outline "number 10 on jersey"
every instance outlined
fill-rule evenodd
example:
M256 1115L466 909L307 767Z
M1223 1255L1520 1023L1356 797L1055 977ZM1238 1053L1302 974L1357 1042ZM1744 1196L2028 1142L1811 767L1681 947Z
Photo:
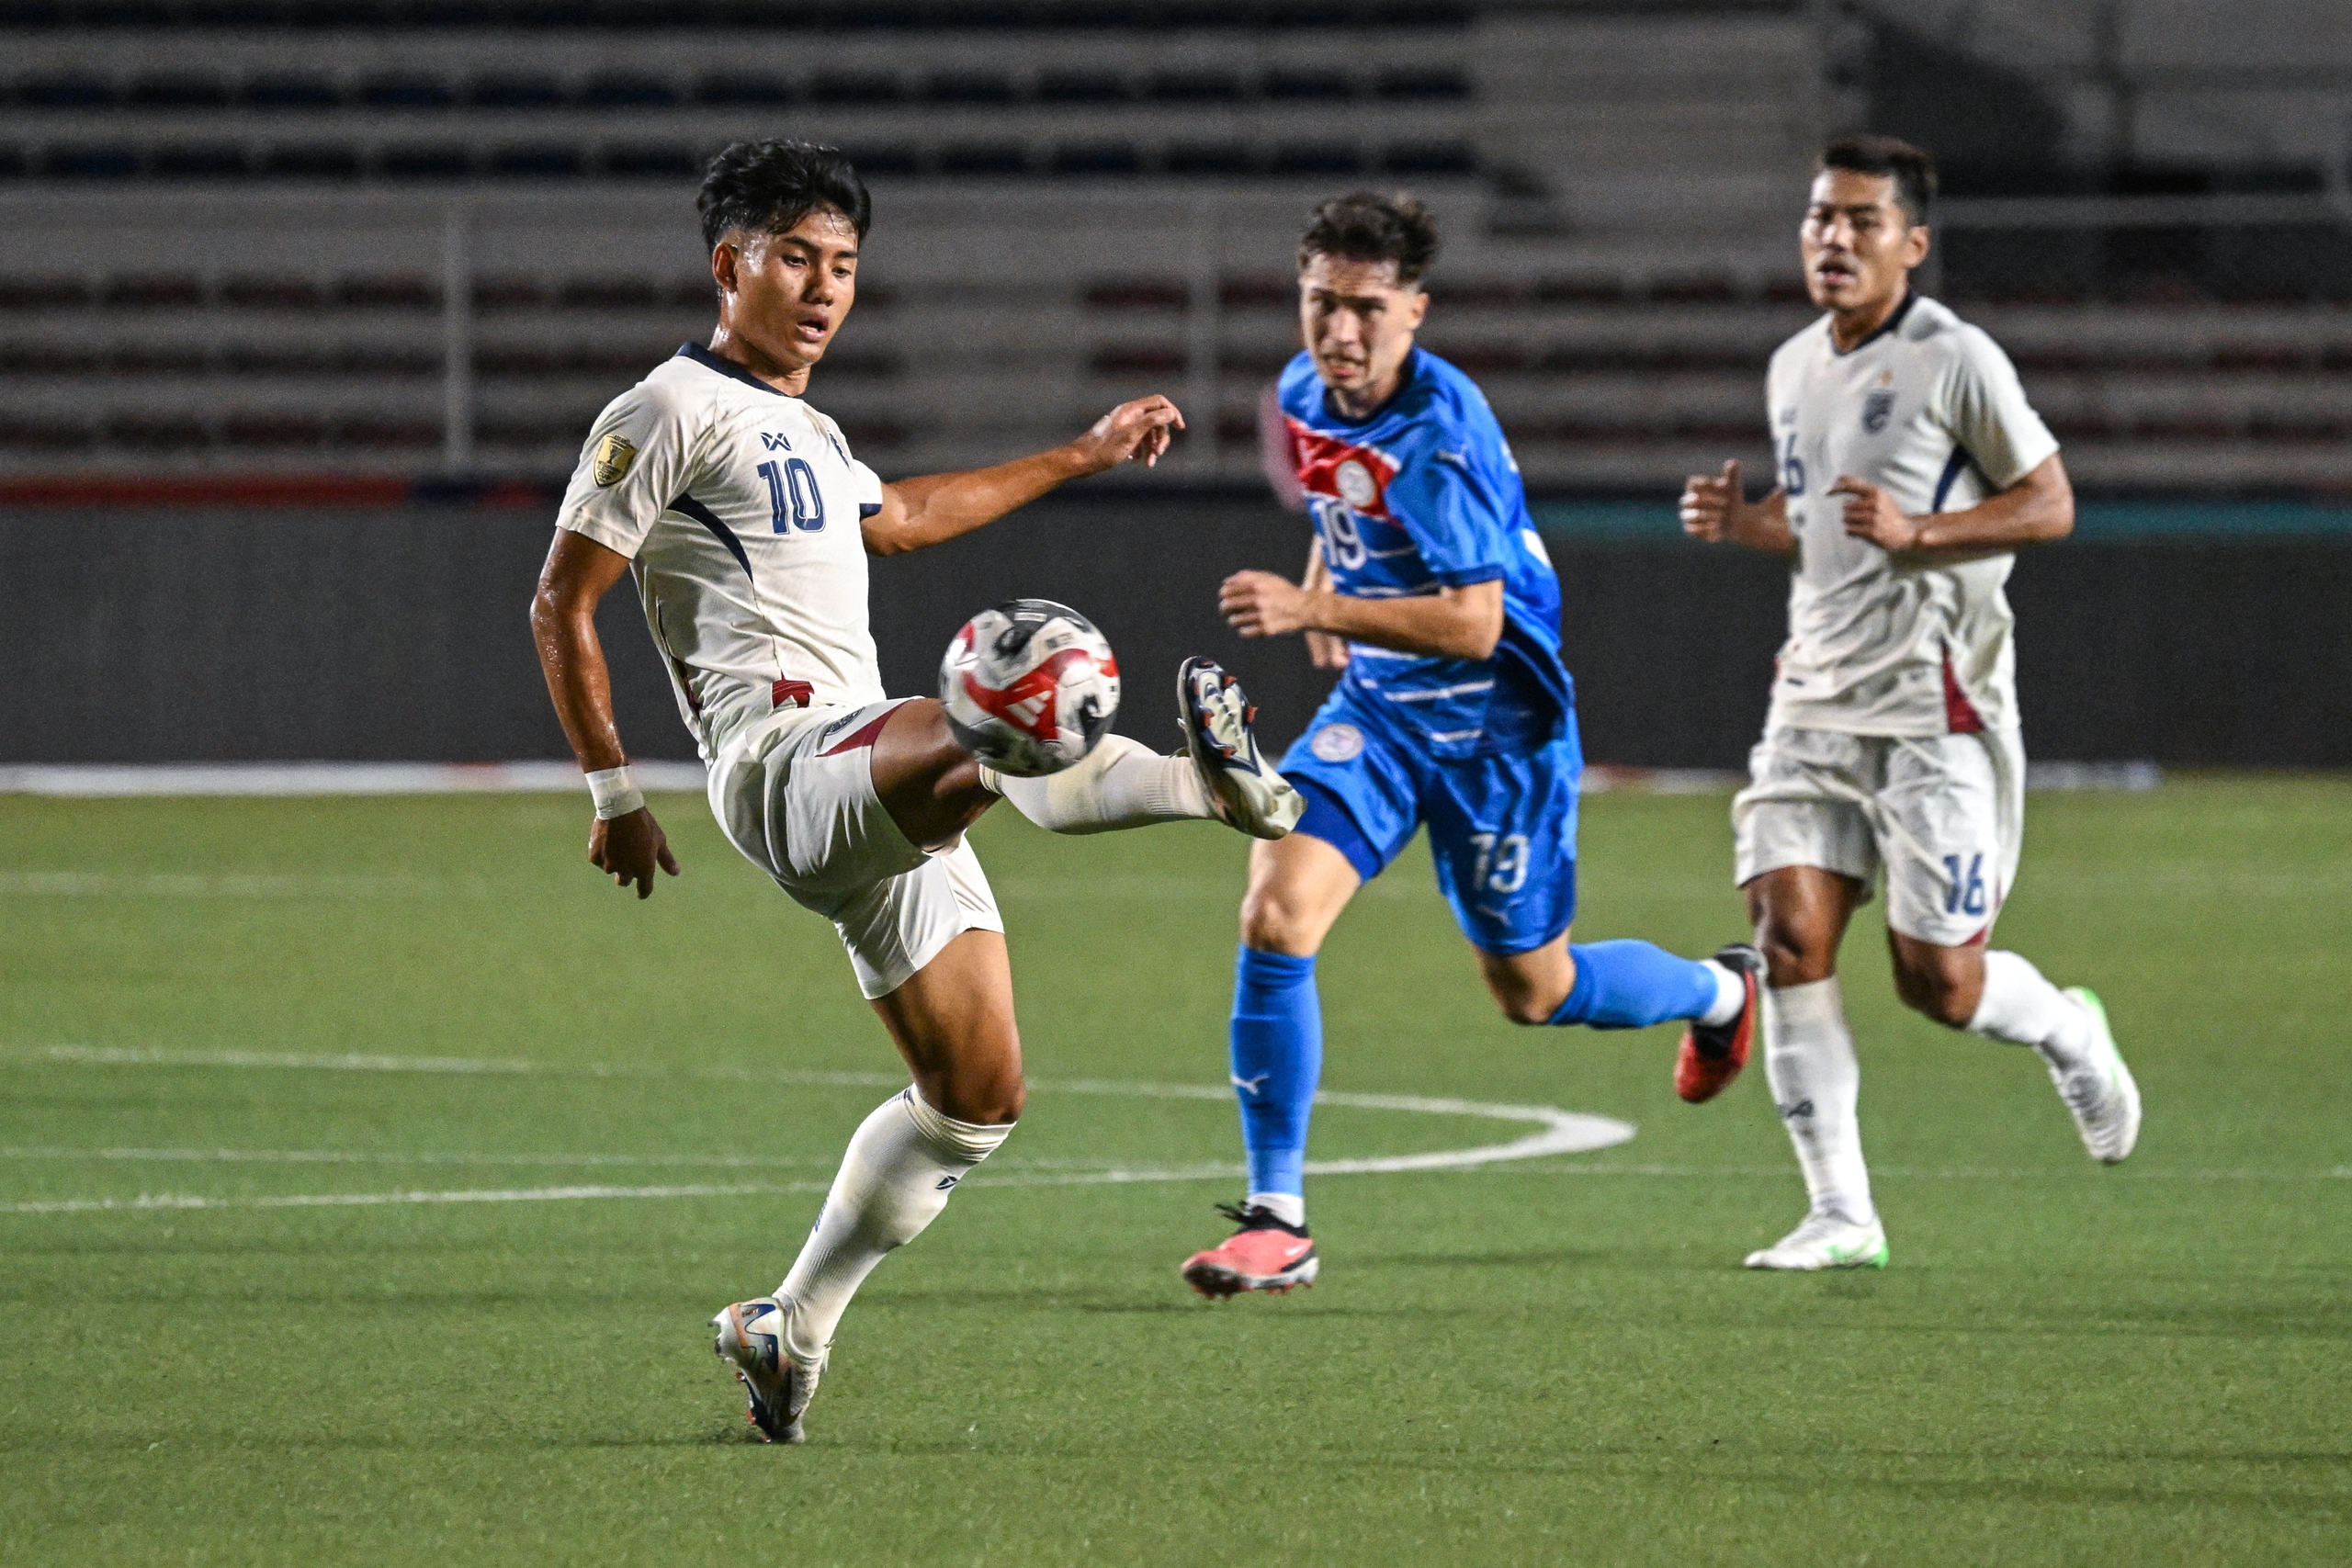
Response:
M757 471L765 480L771 502L773 532L784 534L788 526L807 532L820 531L826 523L821 495L814 471L806 460L797 457L786 459L781 466L773 460L760 464Z

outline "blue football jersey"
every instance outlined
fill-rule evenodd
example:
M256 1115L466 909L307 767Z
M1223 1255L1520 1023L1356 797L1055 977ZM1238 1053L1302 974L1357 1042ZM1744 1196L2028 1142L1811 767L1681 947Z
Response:
M1355 643L1343 679L1364 709L1438 756L1464 757L1532 749L1564 736L1574 691L1559 653L1560 593L1557 580L1526 506L1523 484L1499 425L1481 392L1460 370L1425 350L1413 351L1399 392L1366 422L1350 423L1330 409L1310 356L1302 351L1286 368L1278 388L1292 454L1337 592L1358 598L1393 598L1501 580L1506 624L1495 653L1485 661L1417 656Z

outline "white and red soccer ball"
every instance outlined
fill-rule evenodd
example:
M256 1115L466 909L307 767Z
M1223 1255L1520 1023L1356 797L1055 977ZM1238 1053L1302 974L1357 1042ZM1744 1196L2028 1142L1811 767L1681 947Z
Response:
M974 615L956 634L941 664L941 698L951 730L959 743L993 770L1015 776L1039 776L1061 771L1082 760L1110 729L1120 701L1120 680L1114 655L1098 629L1078 612L1052 601L1023 598L1007 602Z

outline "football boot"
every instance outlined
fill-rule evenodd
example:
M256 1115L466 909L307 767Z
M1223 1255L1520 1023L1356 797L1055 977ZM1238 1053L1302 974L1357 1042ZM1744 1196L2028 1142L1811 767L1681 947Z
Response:
M819 1384L823 1361L802 1361L791 1356L785 1346L786 1309L772 1296L729 1304L713 1318L715 1354L731 1365L749 1395L746 1417L766 1441L797 1445L806 1441L801 1418Z
M1262 758L1253 730L1255 713L1238 682L1211 660L1197 656L1184 661L1179 675L1180 718L1189 755L1206 785L1218 819L1257 839L1274 840L1285 837L1305 811L1305 798Z
M1761 1011L1760 984L1766 966L1762 953L1748 943L1732 943L1717 951L1713 959L1742 976L1746 993L1743 1006L1734 1019L1720 1025L1705 1025L1692 1020L1679 1044L1675 1069L1675 1090L1685 1102L1702 1103L1716 1096L1736 1077L1750 1058Z
M1214 1301L1246 1292L1282 1293L1314 1281L1320 1265L1306 1228L1286 1224L1262 1206L1220 1205L1216 1208L1240 1227L1223 1245L1193 1254L1181 1268L1182 1278L1196 1291Z
M1886 1267L1889 1255L1883 1226L1876 1217L1860 1224L1836 1213L1814 1213L1775 1246L1748 1254L1745 1260L1746 1269L1808 1271L1824 1269Z
M2103 1003L2089 988L2069 987L2063 993L2084 1010L2091 1022L2094 1037L2092 1050L2070 1070L2051 1066L2051 1077L2075 1122L2086 1151L2100 1163L2117 1164L2132 1153L2142 1121L2142 1101L2136 1082L2115 1045Z

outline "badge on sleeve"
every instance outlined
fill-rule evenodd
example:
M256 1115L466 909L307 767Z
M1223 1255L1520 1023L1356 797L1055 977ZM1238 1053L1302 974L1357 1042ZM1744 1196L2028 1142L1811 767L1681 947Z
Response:
M616 434L608 434L598 442L592 454L592 476L598 488L609 488L626 476L638 456L638 449L629 441Z

